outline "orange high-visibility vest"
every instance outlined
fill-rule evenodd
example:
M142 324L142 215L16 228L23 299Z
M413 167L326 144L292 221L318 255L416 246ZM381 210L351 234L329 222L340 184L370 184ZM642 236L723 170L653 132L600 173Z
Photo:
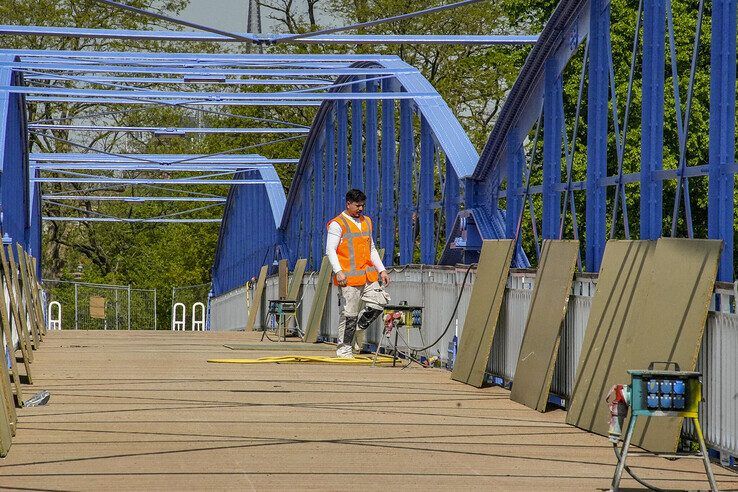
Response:
M328 228L333 221L338 223L342 230L341 240L336 251L343 272L347 277L347 285L358 287L378 280L378 272L371 261L372 223L370 217L362 216L360 228L353 220L346 219L345 215L341 214L327 223ZM334 276L334 284L338 284Z

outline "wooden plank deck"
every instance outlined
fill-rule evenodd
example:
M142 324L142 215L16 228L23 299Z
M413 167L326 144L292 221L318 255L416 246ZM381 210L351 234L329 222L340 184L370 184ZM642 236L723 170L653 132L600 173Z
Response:
M448 371L436 369L314 365L207 365L206 358L276 355L285 351L233 351L222 346L228 343L256 343L254 334L235 333L51 331L33 362L35 386L25 388L26 394L47 388L53 396L47 406L19 410L19 429L9 456L0 462L0 488L7 490L258 490L316 489L325 490L394 488L454 490L475 487L506 489L608 489L616 460L606 439L565 425L563 410L542 414L510 401L508 391L498 388L476 389L450 380ZM640 473L663 488L705 489L707 485L700 462L692 460L671 462L655 458L633 459ZM738 475L718 467L714 468L722 489L738 489ZM638 485L627 478L622 487Z

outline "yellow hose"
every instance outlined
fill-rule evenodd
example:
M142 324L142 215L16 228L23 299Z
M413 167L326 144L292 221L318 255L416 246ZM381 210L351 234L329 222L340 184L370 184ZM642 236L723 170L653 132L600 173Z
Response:
M367 365L375 362L374 356L359 355L352 358L345 358L322 356L286 355L284 356L278 356L264 357L252 359L210 359L206 361L210 363L250 364L278 363L314 363ZM388 356L380 355L376 357L376 364L385 364L393 362L393 358Z

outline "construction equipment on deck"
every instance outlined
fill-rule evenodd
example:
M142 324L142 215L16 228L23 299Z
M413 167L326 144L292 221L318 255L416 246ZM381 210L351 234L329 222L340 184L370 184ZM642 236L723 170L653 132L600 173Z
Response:
M383 308L383 331L379 338L374 356L376 361L385 340L389 341L394 330L393 359L393 367L395 366L398 354L399 328L404 326L407 331L407 335L403 340L407 349L407 356L410 357L410 352L409 339L410 329L415 328L419 330L422 338L422 316L423 306L410 306L406 302L396 305L385 305Z
M300 330L297 313L300 302L296 300L277 299L275 300L268 300L268 317L273 321L264 330L262 334L262 341L267 332L270 328L274 328L277 334L277 341L286 341L287 331L290 320L294 320L295 326L295 330L301 338L303 336Z
M616 431L622 425L622 421L618 421L616 426L611 424L611 436L618 461L611 488L614 492L618 490L623 470L625 470L642 485L652 489L659 490L637 477L626 465L630 445L638 417L679 417L688 418L692 420L700 448L700 453L678 453L674 454L650 453L664 458L699 458L703 460L706 473L712 491L718 491L699 420L699 404L702 400L702 390L701 373L693 371L682 371L676 362L651 362L646 370L627 370L631 377L630 391L624 388L616 396L612 403L617 403L620 408L625 403L626 412L618 411L615 417L623 420L627 411L628 398L630 401L631 415L621 453L618 453L617 445L619 440ZM654 370L654 364L666 364L666 370ZM672 365L675 370L667 370Z

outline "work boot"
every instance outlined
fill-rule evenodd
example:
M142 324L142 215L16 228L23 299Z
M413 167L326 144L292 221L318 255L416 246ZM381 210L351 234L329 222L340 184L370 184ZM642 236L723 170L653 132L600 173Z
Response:
M353 348L349 345L342 345L337 348L336 353L336 357L341 358L350 359L354 357L352 349Z
M352 348L356 331L357 317L347 317L345 319L345 327L343 331L343 337L339 339L336 353L337 357L346 358L353 358L353 353Z

